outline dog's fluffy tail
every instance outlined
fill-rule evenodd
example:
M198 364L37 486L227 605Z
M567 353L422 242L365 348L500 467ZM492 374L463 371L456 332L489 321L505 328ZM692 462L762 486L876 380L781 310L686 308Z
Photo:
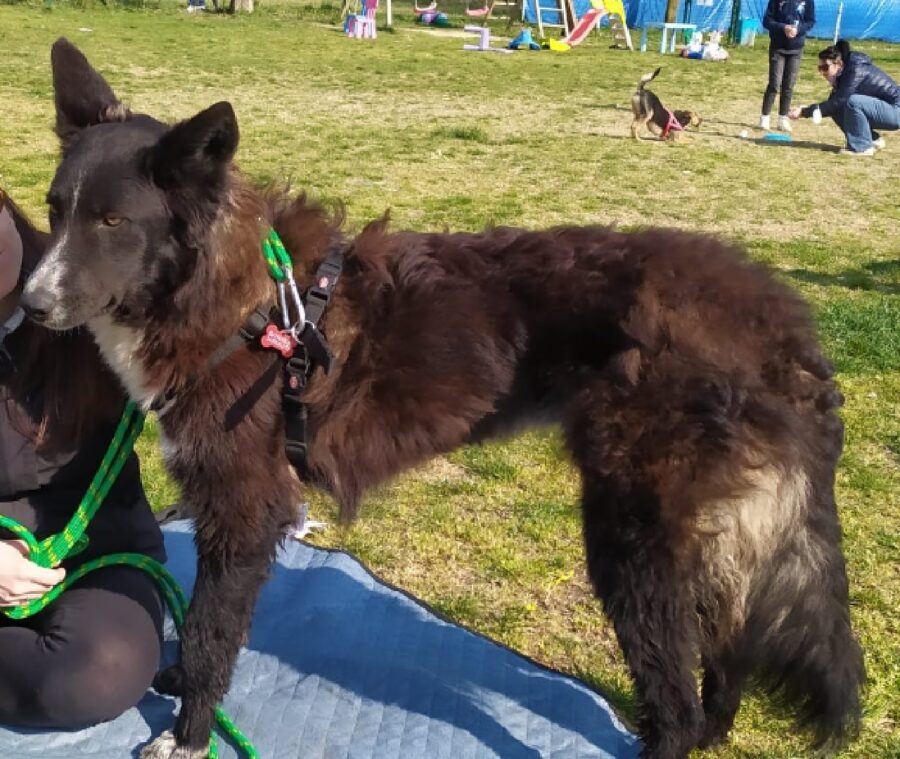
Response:
M653 80L661 72L661 67L657 67L653 72L643 75L639 81L638 89L639 91L643 90L647 83Z
M752 613L744 633L750 644L750 655L765 686L799 710L799 723L812 731L818 745L839 746L857 731L860 717L860 692L865 681L865 669L861 650L852 633L848 609L848 591L846 574L833 502L830 498L822 498L818 507L813 506L807 524L790 539L780 559L772 561L761 573L764 577L751 603Z

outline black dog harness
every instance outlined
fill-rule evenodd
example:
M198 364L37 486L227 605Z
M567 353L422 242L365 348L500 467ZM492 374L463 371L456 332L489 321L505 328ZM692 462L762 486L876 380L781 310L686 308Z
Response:
M248 343L279 352L283 361L284 379L282 393L282 406L285 420L286 456L301 478L308 479L307 444L306 436L307 410L302 398L309 379L318 367L322 367L326 375L330 372L334 361L331 349L318 325L333 294L343 267L344 248L332 250L317 269L313 283L302 297L305 315L302 325L288 329L282 329L277 326L283 319L279 309L270 302L258 305L240 328L216 349L205 364L206 371L212 370L241 346ZM175 391L166 391L153 399L149 409L162 416L171 408L178 395Z
M326 375L330 373L333 363L333 355L324 335L317 326L333 294L343 266L343 250L331 252L317 269L313 284L304 295L305 324L300 335L300 340L290 355L285 357L283 368L284 376L282 395L282 404L285 420L286 456L301 478L308 479L307 442L306 437L307 409L301 398L308 381L317 367L321 366Z

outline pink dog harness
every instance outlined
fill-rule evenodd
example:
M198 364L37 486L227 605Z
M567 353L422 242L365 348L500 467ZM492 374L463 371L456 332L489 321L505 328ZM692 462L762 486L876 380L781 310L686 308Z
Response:
M662 133L662 139L667 138L672 131L682 131L685 129L682 125L676 118L672 111L666 109L669 118L667 124Z

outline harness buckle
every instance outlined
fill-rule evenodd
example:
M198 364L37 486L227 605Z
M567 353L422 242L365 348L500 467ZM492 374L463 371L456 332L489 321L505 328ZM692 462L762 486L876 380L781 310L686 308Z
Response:
M333 364L333 354L331 349L321 332L315 326L312 322L308 322L302 334L300 339L306 350L309 361L310 367L321 366L325 374L329 374Z

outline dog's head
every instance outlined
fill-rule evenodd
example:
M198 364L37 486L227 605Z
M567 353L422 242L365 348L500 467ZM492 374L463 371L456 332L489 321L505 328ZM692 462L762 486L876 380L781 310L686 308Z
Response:
M690 126L696 128L700 126L702 122L700 115L693 111L687 110L677 110L673 112L673 114L678 122L684 127Z
M79 51L64 38L54 44L51 54L56 111L56 131L62 144L62 159L48 193L51 236L46 254L25 285L22 302L28 315L52 329L68 329L108 313L118 323L140 325L153 307L160 308L159 295L170 292L194 264L203 235L227 192L229 166L238 143L238 126L231 105L223 101L172 128L146 115L131 113Z

